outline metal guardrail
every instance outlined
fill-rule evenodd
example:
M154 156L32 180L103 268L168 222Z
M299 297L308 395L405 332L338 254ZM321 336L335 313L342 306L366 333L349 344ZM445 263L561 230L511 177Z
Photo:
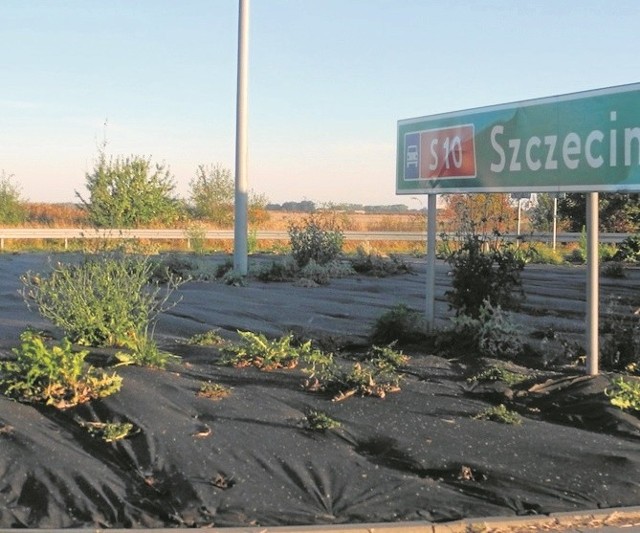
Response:
M208 240L233 240L234 236L233 230L205 230L201 234L188 229L108 229L56 228L0 228L0 250L4 249L5 241L9 239L27 240L42 239L46 240L53 239L64 240L65 250L68 246L69 240L78 239L117 239L186 240L189 247L192 239L199 238L204 238ZM408 232L396 231L390 232L376 231L372 232L362 231L345 231L344 236L346 241L426 241L426 232ZM258 230L255 235L258 240L289 240L289 235L287 231ZM632 234L626 233L600 233L599 238L600 242L609 243L619 243ZM549 233L532 233L519 236L526 241L541 242L551 242L553 236ZM570 242L578 242L583 236L579 233L565 233L556 234L557 242L565 243ZM514 240L519 237L515 234L504 234L504 239Z

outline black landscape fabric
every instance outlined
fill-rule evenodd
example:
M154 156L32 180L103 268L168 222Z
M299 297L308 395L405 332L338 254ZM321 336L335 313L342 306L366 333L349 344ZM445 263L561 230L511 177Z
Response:
M0 527L64 528L77 527L249 526L450 520L466 517L533 514L640 505L640 421L610 405L603 393L611 376L589 378L573 373L537 372L538 381L510 389L498 386L486 387L466 381L465 362L415 352L406 366L401 391L380 398L354 397L339 402L303 388L304 375L298 370L265 371L219 366L219 349L184 345L187 337L218 327L232 338L235 329L262 331L275 336L291 331L362 346L376 316L400 301L419 310L423 301L424 266L416 260L414 273L385 279L352 278L335 280L325 287L299 287L291 283L269 284L251 281L247 288L195 281L184 286L182 302L160 320L156 332L161 346L184 358L164 370L127 366L116 369L123 379L123 389L115 395L65 410L22 404L0 396ZM44 257L0 255L0 355L7 358L26 325L58 331L27 309L18 294L20 273L47 267ZM532 299L541 298L546 279L565 276L565 302L580 293L580 271L541 270L524 281ZM81 422L131 422L135 433L126 439L108 443L90 434ZM472 417L500 401L506 401L524 417L521 425L508 425ZM323 431L308 429L305 421L309 410L322 411L340 423L340 427ZM202 383L209 381L231 387L231 395L216 401L197 395ZM446 265L438 265L439 315L445 316ZM539 313L520 316L532 327L546 327ZM575 333L572 315L563 313L568 333ZM109 351L92 354L96 362ZM556 290L551 298L564 299Z

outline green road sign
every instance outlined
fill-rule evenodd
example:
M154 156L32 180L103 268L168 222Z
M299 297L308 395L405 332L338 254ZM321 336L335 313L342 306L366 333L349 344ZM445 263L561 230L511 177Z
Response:
M573 192L623 191L640 192L640 83L541 99L513 103L398 121L396 193L401 194L471 192Z

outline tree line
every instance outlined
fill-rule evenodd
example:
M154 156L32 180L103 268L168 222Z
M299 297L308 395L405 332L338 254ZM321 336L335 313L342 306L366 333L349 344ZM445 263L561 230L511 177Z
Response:
M175 179L167 167L140 156L111 157L101 150L92 171L85 174L87 194L75 193L91 224L103 228L130 228L150 226L169 226L185 220L201 220L218 227L232 227L234 215L235 181L231 171L219 164L198 166L194 177L189 184L189 196L185 201L176 195ZM514 200L507 194L443 194L445 206L444 219L456 221L471 221L482 231L507 231L515 216ZM600 193L600 231L635 233L640 231L640 194ZM0 225L18 225L25 221L27 209L12 175L0 173ZM284 202L280 204L270 203L265 195L251 192L248 200L250 224L256 225L267 221L269 210L312 213L323 207L310 200ZM562 228L568 231L581 231L586 222L586 195L573 193L560 195L557 204L558 217ZM527 213L531 228L536 231L550 231L553 221L553 195L539 194ZM333 204L329 207L336 211L374 213L417 213L403 204L382 206L355 204Z

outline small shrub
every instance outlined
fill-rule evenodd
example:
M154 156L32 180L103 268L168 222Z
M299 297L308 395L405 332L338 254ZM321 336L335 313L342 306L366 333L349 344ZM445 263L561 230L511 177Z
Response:
M499 306L494 307L487 301L480 311L480 326L477 337L478 347L481 354L488 357L501 358L511 358L520 354L523 349L523 337L521 328L513 322L510 314L506 312Z
M169 284L164 288L150 282L153 265L149 259L136 256L125 256L121 254L103 254L96 257L87 257L79 264L58 263L48 275L29 273L22 276L24 298L28 305L35 305L40 314L61 328L72 342L92 346L111 346L137 348L141 338L159 313L174 305L168 303L174 291L180 284L179 280L171 278Z
M325 413L318 411L314 410L310 410L306 415L306 423L308 428L312 430L321 431L325 431L331 429L337 428L341 426L340 422L336 421Z
M186 231L186 235L188 239L189 248L197 254L203 254L205 250L206 239L206 235L207 231L206 226L200 223L191 223Z
M621 262L615 261L611 261L604 264L602 268L601 272L604 277L616 279L622 279L626 277L624 266Z
M613 380L611 387L605 390L605 394L610 400L611 404L623 410L640 411L640 381L636 380L628 380L620 377Z
M441 335L440 344L446 343L464 348L477 350L481 356L502 359L510 359L516 357L522 353L524 346L521 328L512 321L510 314L506 312L499 306L494 307L487 300L480 310L480 315L476 318L463 314L452 319L453 325L452 330Z
M57 408L63 409L98 398L107 396L120 390L122 379L114 373L110 374L87 365L83 362L89 351L73 351L71 343L66 339L62 340L59 345L47 346L42 337L31 331L25 331L21 336L21 347L13 350L18 360L0 363L0 385L3 389L4 394L25 402L44 402Z
M223 385L208 381L202 383L198 392L197 396L208 398L214 400L219 400L228 397L231 393L231 389Z
M503 403L497 406L489 408L477 414L472 418L479 420L486 420L513 425L522 425L522 417L516 412L508 409Z
M558 265L563 263L564 259L561 254L550 246L542 244L537 244L535 247L535 253L531 259L531 263L545 264Z
M498 242L487 252L483 251L484 241L477 235L471 235L466 237L459 249L455 250L446 260L452 267L452 289L446 292L447 299L457 315L465 314L477 318L485 301L489 301L493 305L497 305L507 309L517 308L524 295L522 291L520 274L524 267L525 261L517 255L512 245Z
M636 262L640 261L640 235L634 235L626 238L619 244L616 252L613 257L614 261L631 262Z
M371 341L377 345L387 345L396 341L399 345L405 345L423 342L426 338L426 324L424 315L410 308L404 304L397 304L389 310L382 314L376 321L373 327L371 335Z
M298 269L296 264L291 260L284 259L280 261L271 261L271 263L267 265L261 265L253 270L252 273L258 280L265 282L280 282L289 281L295 279Z
M245 277L241 273L234 269L228 271L222 276L221 281L226 285L230 285L238 287L242 287L246 285L246 281Z
M233 270L234 266L233 261L231 260L226 260L223 264L219 265L218 266L215 273L215 278L218 279L222 278L229 272Z
M355 257L350 258L350 262L353 269L358 273L378 277L385 277L391 275L403 274L411 272L411 268L401 258L394 256L386 257L376 252L367 252L361 246L357 250Z
M602 324L602 343L600 357L602 367L608 370L617 371L626 371L631 368L637 368L640 364L640 318L629 307L624 305L619 298L610 298L607 303Z
M325 285L329 283L331 278L330 271L326 265L317 264L315 260L311 259L299 270L298 277L310 280L320 285Z
M304 221L302 225L291 223L288 229L292 255L299 267L304 267L312 260L321 265L325 264L336 259L341 252L344 241L344 234L335 220L323 219L319 214L311 213Z
M152 266L150 274L150 281L154 283L163 284L167 284L177 280L182 280L187 281L193 278L194 271L196 270L194 263L187 258L183 256L173 254L169 254L159 260L157 259L149 260Z

